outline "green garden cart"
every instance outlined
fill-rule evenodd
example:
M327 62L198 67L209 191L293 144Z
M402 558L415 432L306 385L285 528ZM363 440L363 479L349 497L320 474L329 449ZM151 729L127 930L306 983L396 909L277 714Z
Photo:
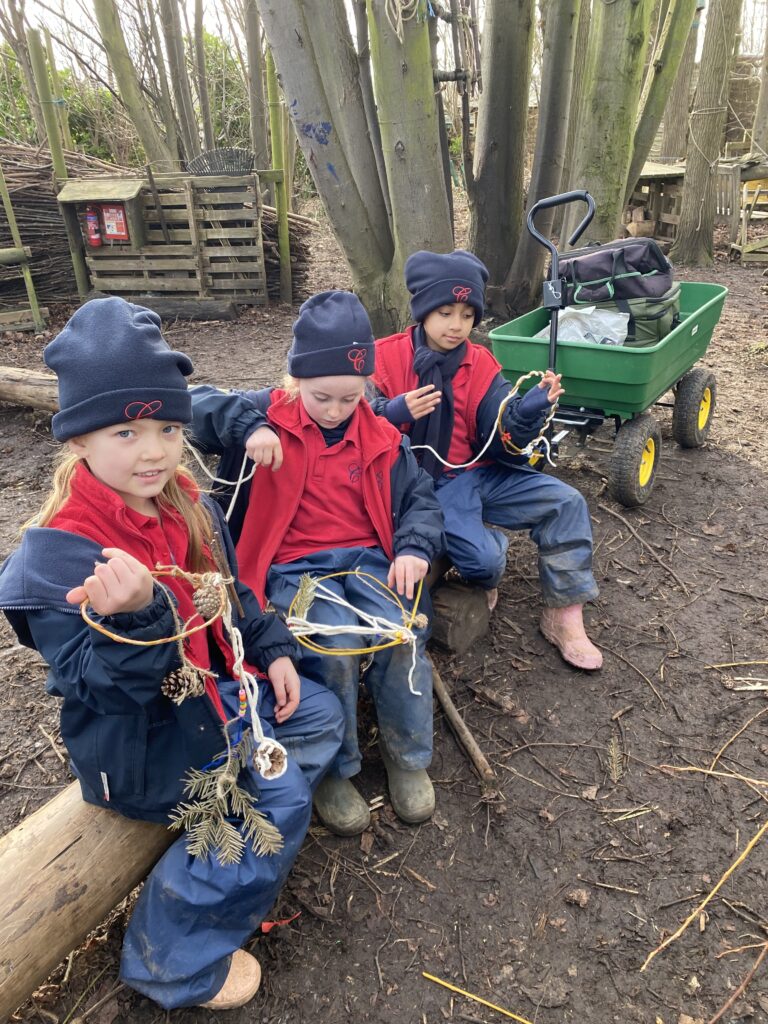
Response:
M505 376L513 382L531 370L555 369L562 374L563 398L552 423L561 428L556 439L573 430L584 439L612 419L616 431L608 480L614 497L627 508L642 505L652 493L661 456L661 436L659 424L651 409L670 391L674 393L672 432L674 440L684 449L703 446L711 424L716 402L716 378L707 368L693 366L705 353L722 310L728 289L715 283L681 283L679 323L656 344L640 347L557 340L557 321L565 291L559 275L558 253L553 243L536 231L533 220L539 210L580 200L586 202L589 210L569 241L572 246L586 228L594 212L594 201L586 191L578 190L538 201L527 214L528 229L551 253L550 277L544 283L544 305L490 332L492 348ZM549 325L549 339L533 337ZM521 387L523 391L537 382L533 379Z

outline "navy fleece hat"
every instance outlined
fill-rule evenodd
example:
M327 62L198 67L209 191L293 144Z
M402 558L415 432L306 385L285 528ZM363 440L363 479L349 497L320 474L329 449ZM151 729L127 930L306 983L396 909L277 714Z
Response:
M54 415L52 422L54 436L61 441L115 424L143 418L152 418L187 423L191 421L191 402L185 378L194 370L191 361L185 354L171 350L161 334L159 316L149 309L131 304L118 296L91 300L78 309L58 335L44 350L44 362L58 377L60 411Z
M457 250L447 254L419 251L409 256L405 264L405 284L411 295L411 310L415 320L420 323L433 311L442 306L461 302L471 305L475 311L474 325L482 319L484 308L484 295L489 273L482 261L466 250Z
M372 328L367 312L355 294L345 291L327 291L315 295L303 303L293 327L293 342L288 355L288 372L292 377L303 378L356 375L367 376L373 374L375 348Z

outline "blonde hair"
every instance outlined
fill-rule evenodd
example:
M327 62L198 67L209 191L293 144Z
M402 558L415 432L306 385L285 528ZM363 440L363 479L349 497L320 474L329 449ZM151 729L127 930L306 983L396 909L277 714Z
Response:
M289 401L294 401L298 399L300 394L300 380L289 374L285 374L282 379L281 387L287 393ZM375 394L375 387L373 386L371 377L365 377L364 397L370 400Z
M210 513L200 501L195 501L181 482L192 482L198 488L193 476L184 466L178 465L173 477L166 483L157 499L159 508L177 512L182 518L189 535L189 544L186 569L200 573L216 569L216 565L206 556L205 548L211 546L214 535L213 523ZM50 490L39 512L22 526L21 533L31 527L44 527L49 525L71 496L72 477L81 458L65 445L59 452Z

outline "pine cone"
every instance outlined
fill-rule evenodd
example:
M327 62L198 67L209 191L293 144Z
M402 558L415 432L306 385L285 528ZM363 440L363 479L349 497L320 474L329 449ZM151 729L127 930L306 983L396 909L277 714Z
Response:
M208 620L214 617L221 607L221 598L220 587L204 577L201 586L193 593L193 603L198 613L204 620Z
M164 679L161 688L162 694L179 705L188 694L188 671L183 667L171 671Z

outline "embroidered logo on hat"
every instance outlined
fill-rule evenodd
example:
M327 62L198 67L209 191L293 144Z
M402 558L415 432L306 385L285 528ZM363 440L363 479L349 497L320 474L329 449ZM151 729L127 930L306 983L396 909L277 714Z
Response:
M457 303L465 303L473 291L470 287L457 285L451 290L455 298Z
M362 373L364 369L367 352L365 349L356 348L348 350L347 357L352 364L356 373Z
M125 407L124 414L127 420L136 420L151 417L161 410L163 404L161 400L154 400L149 402L134 401L130 403Z

